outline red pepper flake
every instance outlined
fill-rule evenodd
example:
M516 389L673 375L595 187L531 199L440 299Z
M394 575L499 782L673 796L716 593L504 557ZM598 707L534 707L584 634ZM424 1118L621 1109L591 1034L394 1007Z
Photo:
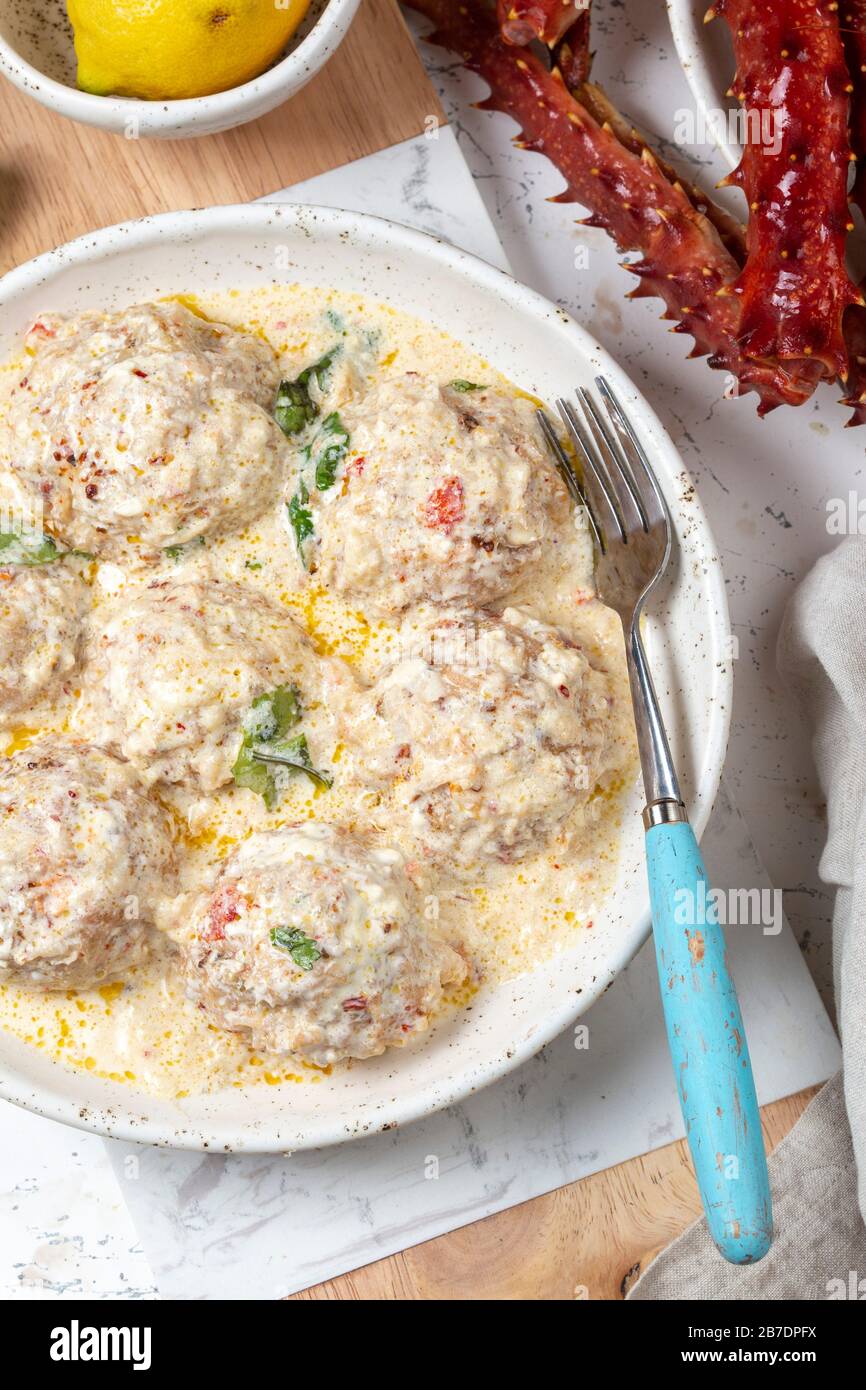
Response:
M148 377L148 373L138 368L132 368L133 374L140 378L145 379Z
M411 744L405 743L399 746L395 754L395 761L405 760L411 757Z
M50 338L56 337L56 329L49 326L40 320L35 321L30 330L30 333L37 334Z
M96 498L98 494L98 486L94 483L88 483L85 488L85 494L88 499L92 500Z
M362 455L352 460L345 469L345 477L354 476L359 477L363 474L366 462L366 458Z
M450 534L456 524L462 520L464 515L464 492L461 479L455 475L442 480L428 497L423 508L423 524L431 529L438 529Z
M565 698L570 698L570 690L565 684L561 684L558 688L561 695Z
M203 941L220 941L225 939L225 926L229 923L240 919L238 888L230 884L218 890L211 902L208 912L208 922L201 934Z
M342 1006L343 1010L347 1012L364 1011L368 1008L366 996L358 996L344 1000Z

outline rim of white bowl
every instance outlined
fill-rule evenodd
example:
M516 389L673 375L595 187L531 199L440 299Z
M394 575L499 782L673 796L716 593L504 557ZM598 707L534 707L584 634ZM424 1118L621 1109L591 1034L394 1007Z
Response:
M99 229L29 261L0 277L0 308L20 291L39 283L73 262L84 266L164 238L194 241L199 233L265 228L276 219L310 234L310 225L317 223L358 244L367 241L380 246L386 232L392 245L402 245L442 266L445 272L476 281L510 305L541 318L557 317L558 327L573 337L577 354L594 361L611 382L642 436L655 448L665 450L677 465L671 474L687 484L689 475L675 445L653 410L627 374L588 331L561 308L494 266L433 236L372 215L306 204L266 204L258 203L163 213ZM58 1084L42 1088L38 1099L14 1077L0 1074L0 1098L73 1126L133 1142L216 1152L269 1153L334 1145L417 1120L462 1100L521 1066L590 1007L624 969L650 935L649 901L643 914L621 938L595 979L588 981L579 997L566 999L523 1038L513 1038L480 1061L468 1062L437 1094L433 1103L421 1095L378 1103L369 1130L359 1125L351 1132L338 1120L316 1122L315 1131L291 1142L269 1140L264 1132L221 1131L215 1119L206 1144L200 1134L182 1131L167 1134L165 1126L141 1113L151 1097L132 1090L123 1115L116 1104L103 1111L83 1110L74 1095L74 1072L59 1068ZM720 784L730 726L733 678L730 654L726 647L730 626L722 567L706 513L693 486L689 488L693 532L702 536L701 573L716 620L706 634L709 650L700 658L712 670L711 724L690 804L691 825L701 838Z
M87 93L51 78L26 60L0 34L0 69L25 94L72 119L96 126L123 125L147 115L148 133L200 124L238 112L254 97L259 100L280 94L288 78L309 63L319 69L344 36L360 4L360 0L328 0L325 8L311 30L295 48L276 64L248 82L208 96L164 101L148 101Z
M735 169L741 159L741 150L738 144L723 137L721 127L712 117L719 110L726 111L730 106L730 102L714 76L707 54L707 38L703 15L710 6L708 0L665 0L675 49L698 110L713 138L714 143L731 171Z

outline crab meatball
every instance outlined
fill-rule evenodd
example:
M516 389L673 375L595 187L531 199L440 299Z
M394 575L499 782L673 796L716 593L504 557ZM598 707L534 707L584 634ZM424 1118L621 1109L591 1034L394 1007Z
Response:
M412 373L383 381L342 412L340 419L350 441L334 486L317 488L316 470L302 480L312 514L313 536L304 542L303 559L325 585L378 613L393 615L422 600L439 603L465 599L483 603L507 593L546 545L553 545L569 519L565 491L547 455L530 402L487 389L470 392L441 387ZM329 442L314 435L311 448L313 462Z
M350 702L344 735L354 777L369 786L392 790L392 797L370 813L393 817L396 807L420 854L458 870L472 871L491 861L515 861L545 847L574 808L587 803L615 754L607 732L610 697L606 674L594 668L583 651L557 631L511 608L501 618L485 611L428 609L403 623L393 664L372 688Z
M83 618L88 598L88 586L73 569L61 563L34 566L4 565L0 554L0 650L4 654L0 672L0 725L58 690L75 669L78 658Z
M188 783L209 794L230 781L245 727L257 698L280 687L297 691L298 728L303 730L311 757L320 764L328 750L323 742L330 717L330 697L349 676L337 661L317 658L305 634L284 611L240 585L212 580L156 580L119 608L92 641L79 714L87 733L135 765L145 783Z
M40 741L0 764L0 814L4 831L0 840L0 977L41 989L89 988L126 972L146 956L155 901L174 865L172 843L164 812L143 793L132 769L98 748L52 738Z
M264 1052L297 1054L318 1065L377 1055L426 1028L446 989L463 981L467 968L461 956L427 928L421 892L409 876L399 851L372 846L345 831L326 825L307 823L251 836L227 859L210 891L176 900L174 935L179 944L188 994L219 1027L246 1033L252 1046Z
M278 374L274 354L264 341L200 319L177 303L136 306L114 314L87 312L78 317L44 316L32 327L26 343L33 360L11 394L8 420L10 464L24 486L42 498L46 523L67 544L117 561L151 560L169 545L180 545L204 533L232 530L255 518L279 492L286 458L285 440L270 414Z

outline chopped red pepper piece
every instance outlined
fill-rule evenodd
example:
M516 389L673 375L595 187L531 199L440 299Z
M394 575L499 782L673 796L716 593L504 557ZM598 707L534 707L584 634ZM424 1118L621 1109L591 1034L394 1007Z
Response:
M213 898L208 913L208 922L201 934L205 941L220 941L225 939L225 926L229 923L240 919L238 892L236 886L231 884L220 888Z
M427 498L423 511L424 523L428 528L442 530L448 535L464 517L464 492L461 479L456 476L444 478Z
M342 1007L344 1011L348 1012L359 1011L365 1011L368 1006L366 996L358 996L349 998L343 1001Z

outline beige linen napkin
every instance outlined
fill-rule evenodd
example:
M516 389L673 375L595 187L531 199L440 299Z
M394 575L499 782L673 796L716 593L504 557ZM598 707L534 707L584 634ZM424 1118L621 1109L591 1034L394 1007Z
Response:
M833 928L834 987L837 1017L843 1048L843 1072L823 1088L769 1162L777 1233L772 1250L760 1264L740 1269L726 1264L716 1252L702 1220L690 1228L653 1263L628 1296L634 1299L866 1299L866 910L866 540L858 537L845 540L836 551L820 560L792 598L784 619L778 651L780 671L800 699L814 733L813 752L828 809L828 838L819 866L821 877L836 888Z

